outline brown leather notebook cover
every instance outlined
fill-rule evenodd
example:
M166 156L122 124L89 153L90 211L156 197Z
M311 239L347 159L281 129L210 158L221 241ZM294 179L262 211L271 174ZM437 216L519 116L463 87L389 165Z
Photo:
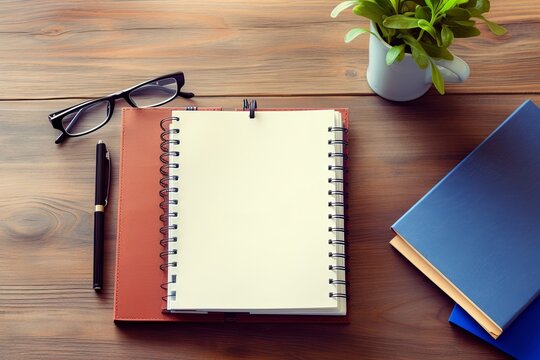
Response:
M171 116L171 112L182 108L149 108L145 109L126 108L122 110L118 215L115 287L113 321L168 321L191 322L222 322L226 321L245 322L291 322L314 323L348 323L350 316L292 315L253 315L242 313L174 314L162 312L164 290L160 287L165 275L159 268L162 261L159 254L162 250L160 243L160 229L163 225L160 219L163 210L158 206L162 199L159 194L161 187L159 182L162 176L159 169L162 164L160 160L161 151L160 147L162 130L159 122L164 118ZM336 109L341 112L344 126L348 128L348 109ZM220 110L219 108L199 109L199 111ZM271 109L275 110L292 110L290 109Z

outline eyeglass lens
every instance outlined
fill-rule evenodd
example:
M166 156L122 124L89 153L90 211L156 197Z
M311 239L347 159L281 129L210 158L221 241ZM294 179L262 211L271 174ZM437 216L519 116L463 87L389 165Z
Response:
M87 105L71 113L65 115L62 121L63 127L69 135L80 135L92 130L106 122L108 118L110 109L108 100L104 100Z
M167 78L163 79L160 79L144 85L133 90L129 94L130 100L138 107L148 107L158 105L171 100L176 96L178 90L177 81L173 78Z
M62 125L69 135L81 135L90 131L102 125L109 117L110 107L109 100L102 100L88 105L64 116L62 120ZM143 85L129 92L129 96L131 101L138 107L149 107L162 104L171 100L176 96L178 89L176 78L164 78Z

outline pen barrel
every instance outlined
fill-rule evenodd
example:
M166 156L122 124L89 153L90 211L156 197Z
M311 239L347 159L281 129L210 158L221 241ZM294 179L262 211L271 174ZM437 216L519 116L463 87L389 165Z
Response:
M102 202L106 197L106 191L105 182L107 179L107 170L106 147L104 143L98 143L96 147L96 163L95 194L95 204L102 204Z
M94 211L94 244L93 281L93 288L97 290L101 290L103 283L103 264L104 242L104 211Z

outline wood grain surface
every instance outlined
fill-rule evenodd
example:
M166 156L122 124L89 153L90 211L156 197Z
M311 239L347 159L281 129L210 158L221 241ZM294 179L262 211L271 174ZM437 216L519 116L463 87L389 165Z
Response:
M404 104L391 103L376 97L329 97L259 98L259 107L349 107L351 120L350 209L350 263L351 271L350 304L351 324L345 326L257 324L136 324L114 325L112 321L113 269L115 246L120 121L118 112L106 127L91 135L69 140L62 146L53 145L54 132L45 119L49 111L68 105L74 101L0 102L1 125L0 142L5 145L0 153L1 184L0 235L0 358L115 358L258 358L276 359L280 358L455 359L503 358L502 354L446 323L453 302L389 246L391 224L468 153L525 99L520 95L429 95L419 100ZM99 138L107 143L113 156L112 196L107 215L105 277L105 290L101 296L91 290L92 224L95 144ZM203 106L220 105L232 109L240 104L241 98L196 98L188 104ZM172 105L181 105L189 102L177 100ZM540 103L540 96L534 95L532 99Z
M315 0L296 2L278 0L253 2L237 0L219 1L45 1L14 1L2 1L0 16L0 72L0 99L51 98L101 96L161 74L181 70L187 74L187 85L201 96L319 94L371 94L365 79L368 37L364 36L349 44L343 43L343 36L351 27L368 26L367 21L348 12L333 20L328 14L339 1ZM540 87L540 73L537 35L540 31L540 2L531 0L513 0L510 7L505 0L492 0L489 18L507 27L510 33L502 37L493 36L483 24L479 25L483 32L478 38L457 39L452 51L471 64L471 76L467 83L447 86L450 93L511 93L538 92Z
M391 224L528 97L540 104L539 32L540 28L540 3L532 0L493 0L489 18L509 28L509 34L499 39L485 31L479 38L459 40L453 51L471 64L472 76L465 84L447 86L450 95L440 96L432 91L421 99L404 104L392 103L371 94L364 77L367 64L367 37L346 45L341 40L349 28L367 23L349 14L333 20L328 15L338 1L316 0L297 2L271 0L262 2L160 1L2 1L0 5L0 282L0 359L29 359L239 359L503 359L504 355L446 322L454 303L389 246ZM49 113L91 97L105 95L157 75L179 70L186 72L186 89L199 95L191 101L176 99L170 106L184 105L238 107L243 96L257 98L260 107L350 107L351 146L350 195L350 324L345 326L260 324L112 324L120 120L118 108L111 122L95 133L54 146L55 133L46 118ZM99 296L92 289L92 265L95 145L102 138L112 151L113 179L106 226L105 289Z

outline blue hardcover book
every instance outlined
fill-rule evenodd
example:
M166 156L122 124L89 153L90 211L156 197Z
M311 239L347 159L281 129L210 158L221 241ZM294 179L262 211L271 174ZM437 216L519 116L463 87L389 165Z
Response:
M534 302L525 309L522 313L504 332L498 339L494 339L469 315L458 305L455 306L449 318L449 322L464 329L513 357L522 360L531 360L540 358L540 298L537 298Z
M530 99L522 105L474 150L392 226L397 235L390 243L468 312L493 338L497 338L522 311L536 298L540 291L540 160L540 110Z

